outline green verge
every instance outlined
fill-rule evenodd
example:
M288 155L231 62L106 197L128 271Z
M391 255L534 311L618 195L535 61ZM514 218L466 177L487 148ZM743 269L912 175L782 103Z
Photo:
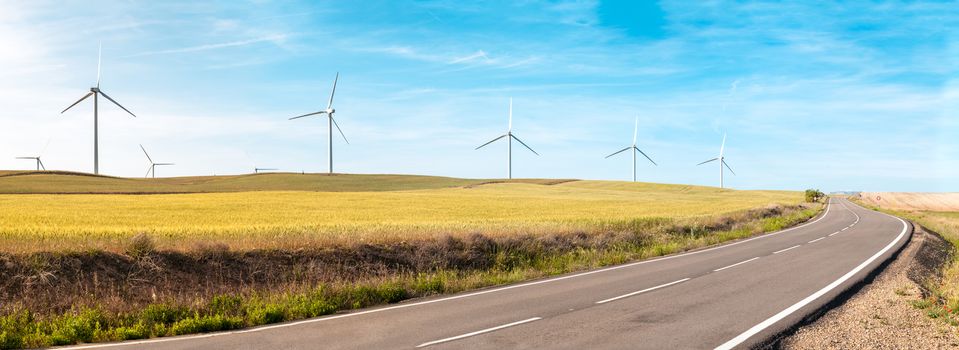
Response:
M59 345L139 339L228 330L308 318L428 296L461 292L474 289L518 282L629 262L695 249L783 229L806 221L821 212L823 206L817 205L778 216L753 220L732 230L713 232L694 230L651 244L616 244L603 249L577 249L556 253L526 254L504 251L496 253L494 266L488 270L476 271L447 270L397 276L358 283L327 284L270 294L219 295L187 305L159 302L131 312L111 313L100 307L79 307L60 315L46 316L26 310L20 310L0 316L0 349L43 347ZM639 230L643 223L639 219L635 224Z

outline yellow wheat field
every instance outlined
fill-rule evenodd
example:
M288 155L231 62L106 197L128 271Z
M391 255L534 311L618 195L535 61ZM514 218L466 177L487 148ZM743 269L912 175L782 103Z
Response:
M449 234L462 235L478 232L493 235L524 233L551 233L590 229L606 223L645 217L681 218L710 216L774 204L796 204L802 200L801 193L781 191L735 191L704 187L599 181L575 181L558 184L502 183L477 186L377 192L322 192L288 191L182 194L121 195L93 194L0 194L0 250L18 252L45 250L122 249L131 236L141 232L149 233L163 248L190 248L201 244L222 243L237 248L285 248L321 244L329 245L404 241Z

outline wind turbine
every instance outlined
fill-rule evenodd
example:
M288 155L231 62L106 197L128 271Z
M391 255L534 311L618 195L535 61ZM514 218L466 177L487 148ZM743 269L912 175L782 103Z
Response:
M41 158L43 153L45 153L45 151L49 145L50 141L49 138L46 144L39 154L39 155L31 157L16 157L16 159L33 160L35 160L36 164L36 170L38 171L42 169L45 171L45 166L42 162Z
M719 157L715 158L702 162L696 165L700 165L719 160L720 176L720 182L721 188L724 188L724 165L733 175L737 175L735 173L729 166L725 161L724 152L724 148L726 137L725 132L724 135L719 155Z
M512 159L512 140L514 139L520 143L532 152L538 156L540 155L517 137L511 133L512 127L512 98L510 98L509 111L509 121L507 133L496 138L474 149L477 150L498 140L506 137L508 141L508 178L511 179L512 169L511 171Z
M85 95L77 101L62 111L61 114L78 104L92 95L94 103L94 167L94 174L99 174L98 159L98 97L101 95L134 117L136 117L134 114L111 98L100 89L101 71L102 45L101 43L98 53L97 77L96 86L90 88L90 92Z
M648 159L653 165L657 165L652 159L636 146L637 139L638 125L638 118L637 116L634 128L634 134L633 141L632 145L609 155L605 157L607 159L615 155L628 150L631 150L633 161L633 182L636 182L636 161L637 159L636 152L638 152Z
M333 174L333 136L332 129L334 125L348 145L349 143L344 134L334 119L335 110L332 106L333 100L338 79L338 72L337 73L333 85L327 108L323 110L294 117L288 119L291 120L314 115L326 114L328 118L329 128L329 173Z
M145 177L150 176L152 173L152 178L155 178L155 168L158 166L176 165L173 163L158 163L154 162L145 149L141 143L140 147L141 149L144 153L149 161L150 161L151 165L146 173Z

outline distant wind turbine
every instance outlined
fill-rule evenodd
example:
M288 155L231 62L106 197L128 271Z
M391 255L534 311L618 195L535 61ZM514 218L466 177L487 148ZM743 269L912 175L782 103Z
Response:
M16 157L16 159L30 160L34 160L36 164L36 170L38 171L42 169L46 171L45 166L42 161L41 158L48 146L49 146L50 140L48 139L47 143L38 155L30 157L31 156L20 157Z
M145 177L150 176L151 176L152 173L152 178L155 178L155 168L158 166L169 166L176 165L173 163L158 163L154 162L145 149L141 143L140 147L149 161L150 161L151 165L146 173Z
M328 118L329 128L329 173L333 174L333 136L332 129L334 125L348 145L349 144L348 140L334 119L335 110L332 105L339 74L337 72L333 85L327 108L323 110L294 117L288 119L291 120L314 115L326 114Z
M102 45L101 43L98 53L97 77L96 86L90 88L90 92L85 95L77 101L62 111L61 114L78 104L92 95L94 103L94 174L99 174L98 160L98 96L101 95L134 117L136 117L134 114L111 98L100 89L101 71Z
M498 140L506 137L508 141L508 178L511 179L512 177L512 172L511 168L512 164L512 140L514 139L520 143L525 147L538 156L540 155L517 137L511 133L512 127L512 98L510 98L509 111L509 120L507 133L496 138L476 148L475 151Z
M633 182L636 182L636 161L637 159L636 152L638 152L648 159L653 165L658 165L647 155L641 150L636 145L637 141L638 123L638 118L637 116L634 128L634 135L632 145L623 149L613 153L605 157L607 159L615 155L628 150L631 150L633 161L632 173L633 175Z
M715 158L702 162L696 165L705 164L714 161L719 161L720 175L720 187L724 189L724 167L730 171L733 175L737 175L735 173L729 166L725 161L724 153L724 149L726 137L725 132L724 135L719 155L719 157Z

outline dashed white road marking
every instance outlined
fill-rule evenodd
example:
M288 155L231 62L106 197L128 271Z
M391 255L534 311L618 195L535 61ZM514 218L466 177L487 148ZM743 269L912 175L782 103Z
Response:
M811 295L805 298L773 316L754 326L736 337L716 347L717 350L729 350L741 344L750 338L776 323L834 289L851 278L877 259L891 249L906 236L909 226L905 221L897 217L882 213L887 216L897 219L902 223L903 227L899 235L886 246L856 267L828 285Z
M777 254L794 249L799 247L802 245L797 245L777 251L776 251L771 254Z
M759 259L759 257L755 257L751 259L750 259L737 263L724 267L717 269L713 270L713 272L717 272L730 268L743 264Z
M597 304L601 304L633 296L651 291L684 282L690 280L690 278L686 278L679 280L638 291L611 298L595 302Z
M502 329L536 321L543 319L540 317L534 317L528 319L494 327L481 330L456 336L420 344L415 347L420 348L438 344L452 341L487 333Z
M828 237L820 237L822 238L818 238L808 242L806 243L814 243L816 242L824 239Z

